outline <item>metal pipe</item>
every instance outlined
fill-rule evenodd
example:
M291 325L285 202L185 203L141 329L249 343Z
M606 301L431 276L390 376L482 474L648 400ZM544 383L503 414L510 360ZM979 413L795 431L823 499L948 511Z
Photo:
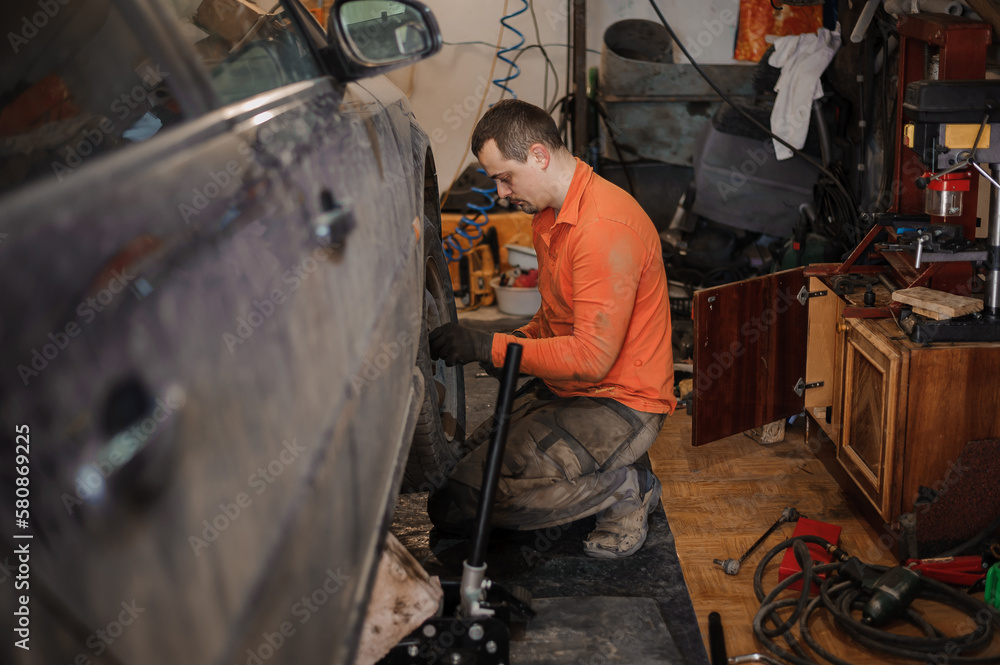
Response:
M769 663L771 665L784 665L784 663L766 654L760 653L754 653L740 656L728 657L728 665L742 665L746 663L761 662Z
M585 0L574 0L572 22L573 28L572 54L574 89L573 135L573 153L580 158L585 158L587 139L587 110L586 33L586 7Z
M711 612L708 617L708 627L711 665L727 665L727 651L723 628L721 620L721 615L717 612Z
M984 314L992 318L1000 317L1000 191L996 186L992 186L990 191L989 220L987 243L987 272ZM1000 163L994 163L989 165L993 181L1000 181Z
M516 387L519 370L522 348L521 344L511 343L507 348L497 403L496 417L492 429L492 436L487 453L478 505L471 554L466 565L476 568L484 567L486 552L493 509Z
M890 293L895 291L899 288L891 281L886 273L878 273L877 277L879 281L883 284Z
M825 166L829 166L831 160L832 150L830 134L823 115L822 108L818 100L814 100L812 106L812 115L815 122L820 142L822 164Z

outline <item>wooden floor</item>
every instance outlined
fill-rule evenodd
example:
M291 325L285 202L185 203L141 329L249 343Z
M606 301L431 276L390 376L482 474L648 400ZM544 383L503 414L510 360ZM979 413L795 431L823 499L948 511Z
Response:
M895 565L894 556L879 544L879 535L855 510L825 467L809 450L801 421L798 427L789 427L784 442L764 446L741 434L698 448L691 446L691 420L683 411L671 416L650 452L654 470L663 483L662 501L676 540L676 547L707 648L707 615L714 610L721 613L729 657L763 651L752 634L752 620L759 606L752 590L753 574L764 553L792 533L795 524L785 524L745 561L737 576L727 576L712 559L738 558L780 515L784 507L793 506L806 517L842 526L841 547L869 563ZM878 656L848 642L825 614L813 621L812 633L835 655L857 665L914 662ZM959 635L970 631L969 619L954 615L949 608L929 603L919 607L946 634ZM777 584L777 561L764 577L765 591ZM1000 654L1000 636L994 640L993 653Z

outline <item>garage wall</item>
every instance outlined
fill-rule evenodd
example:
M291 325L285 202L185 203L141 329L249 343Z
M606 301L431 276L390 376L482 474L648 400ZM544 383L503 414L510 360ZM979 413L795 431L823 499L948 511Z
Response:
M438 20L446 44L441 53L412 67L393 72L389 76L409 97L418 119L431 137L442 191L449 186L458 170L474 160L468 149L470 135L478 118L475 114L484 95L486 99L483 109L500 98L500 90L490 83L489 70L498 36L504 4L503 0L422 0L431 8ZM681 39L699 61L706 64L731 64L739 0L658 0L659 7ZM558 73L560 92L555 94L553 77L549 72L547 100L543 100L545 89L545 62L538 48L525 52L517 62L523 71L510 85L519 98L542 106L563 95L566 88L568 47L569 0L533 0L540 36ZM587 3L587 24L588 66L598 66L605 29L616 21L628 18L658 20L647 0L602 0ZM525 35L525 46L537 43L530 11L524 13L508 22ZM506 47L517 43L517 35L505 30L502 45ZM505 76L508 65L499 60L493 78ZM508 0L508 14L522 7L522 0ZM473 41L487 44L453 44Z

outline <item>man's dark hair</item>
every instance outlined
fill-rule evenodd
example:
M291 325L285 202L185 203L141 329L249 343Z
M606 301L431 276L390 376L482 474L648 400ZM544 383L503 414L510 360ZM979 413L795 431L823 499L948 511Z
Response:
M471 148L473 153L478 156L486 142L491 139L495 140L500 153L506 159L522 163L527 160L529 147L536 143L541 143L551 150L563 149L564 145L554 120L541 108L527 102L515 99L504 99L492 106L479 121L473 133Z

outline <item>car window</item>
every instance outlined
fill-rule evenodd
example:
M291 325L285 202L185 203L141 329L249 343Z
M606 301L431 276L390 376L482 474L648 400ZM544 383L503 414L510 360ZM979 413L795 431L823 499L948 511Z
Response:
M169 73L153 60L110 0L76 0L69 2L26 0L8 0L0 17L0 29L7 42L0 53L0 194L37 178L52 174L62 182L98 156L149 138L167 126L181 121L180 112L168 89Z
M173 0L172 5L180 20L185 34L210 75L213 86L223 104L230 104L281 86L319 76L320 69L306 41L279 0Z

